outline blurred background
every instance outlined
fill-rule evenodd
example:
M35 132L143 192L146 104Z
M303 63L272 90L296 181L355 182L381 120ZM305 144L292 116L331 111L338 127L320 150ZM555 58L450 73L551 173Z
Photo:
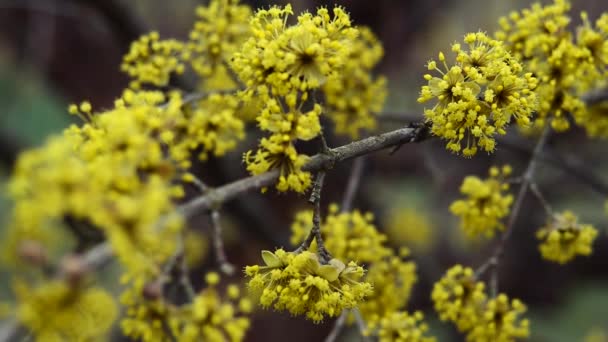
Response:
M43 143L45 139L75 121L66 111L68 104L90 99L95 109L109 108L127 85L128 79L119 70L122 56L128 49L131 41L150 30L157 30L163 37L186 38L194 20L194 8L205 1L121 0L0 0L0 179L3 189L19 151ZM500 268L500 290L523 300L528 306L532 329L531 341L583 341L586 336L605 336L608 332L608 240L606 236L607 217L602 208L608 196L608 160L605 156L606 141L591 141L576 129L566 134L554 135L538 177L541 190L557 210L570 209L580 215L582 221L594 224L601 231L592 255L561 266L541 261L534 233L545 221L544 210L531 195L527 198ZM464 160L450 154L439 140L404 146L392 156L383 151L366 159L363 182L355 202L355 208L373 212L379 229L387 233L395 246L408 246L418 264L419 277L408 310L422 310L438 341L460 341L452 326L438 321L429 301L431 285L453 264L460 263L476 267L491 253L494 243L470 244L461 237L457 221L448 211L449 204L457 197L462 178L469 173L485 176L490 164L512 163L515 175L521 172L529 159L533 142L512 130L506 138L499 141L497 153ZM340 4L348 10L356 24L370 26L384 44L386 56L376 71L388 77L390 91L384 111L420 120L422 108L416 101L426 61L470 31L495 32L499 16L530 5L531 1L465 0L390 1L386 0L313 1L293 0L295 13L322 5ZM224 214L228 258L239 267L259 262L259 249L289 248L289 227L295 211L306 207L305 198L290 194L278 195L270 191L268 195L248 194L227 205ZM330 320L317 326L306 320L260 310L255 316L246 341L318 341L326 337L333 324ZM221 160L211 160L198 167L209 185L220 185L247 175L241 161L242 152L255 146L258 136L251 133L242 148ZM191 273L196 284L201 285L204 272L214 266L213 256L207 252L205 236L209 231L206 218L201 217L190 225L201 235L199 264ZM324 203L341 201L351 162L338 166L328 174ZM573 20L578 22L578 12L585 9L592 20L608 9L608 2L587 0L574 3ZM7 299L9 285L6 274L0 273L1 300ZM256 7L287 3L282 0L272 1L242 1ZM11 205L3 196L0 200L0 213L4 218ZM400 122L381 122L379 131L399 128ZM352 329L343 333L342 340L358 341L357 333ZM329 145L336 146L349 142L344 138L330 136Z

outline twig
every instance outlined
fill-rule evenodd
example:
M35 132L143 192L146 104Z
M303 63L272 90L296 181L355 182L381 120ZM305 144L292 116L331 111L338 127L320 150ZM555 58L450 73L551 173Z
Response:
M506 244L513 232L516 220L519 214L524 199L529 187L532 182L540 157L542 151L547 141L551 131L550 123L547 123L533 151L530 161L521 178L521 185L506 226L505 231L502 235L500 240L493 253L488 260L477 269L476 276L479 277L488 269L492 268L491 285L491 290L493 294L497 294L498 284L498 271L500 260L504 252Z
M360 157L355 159L351 168L351 172L348 181L341 205L341 212L347 212L351 210L358 189L360 185L362 179L365 162L365 157Z
M587 93L582 96L581 97L581 98L585 103L588 106L592 106L601 102L607 101L608 99L608 88L601 88Z
M222 227L220 221L220 215L218 210L213 210L210 215L211 222L213 229L213 245L217 262L221 271L227 275L231 275L235 272L235 267L230 263L228 261L225 253L223 241L222 236Z
M355 318L355 320L359 329L360 333L361 336L364 341L368 341L369 340L366 334L367 328L366 324L358 308L355 307L355 308L351 310Z
M530 189L531 191L539 201L543 207L546 212L548 216L553 216L553 210L551 206L542 193L538 187L537 183L535 182L531 182L530 185Z
M323 169L317 173L309 201L314 207L311 232L314 236L317 244L317 252L321 259L321 263L324 264L328 263L332 256L327 250L324 245L323 239L321 235L321 193L323 186L326 173Z
M185 237L184 235L185 231L182 231L178 239L178 244L176 250L171 259L166 265L161 276L161 279L169 275L170 281L177 280L178 284L182 287L190 301L196 297L196 293L192 284L189 278L187 265L185 255L185 248L184 243Z
M336 320L332 329L329 334L325 339L325 342L333 342L337 339L341 332L344 327L349 311L350 310L344 310L341 314Z
M330 149L330 153L320 153L310 158L309 162L303 166L303 170L311 172L317 171L327 166L398 145L408 143L414 140L419 141L416 136L422 132L416 128L406 127L350 143L336 148ZM228 201L246 192L270 186L275 183L279 175L279 170L273 170L263 174L244 178L214 189L204 195L193 199L177 208L178 212L186 218L192 217L203 210L218 206L220 204Z
M557 153L550 148L546 148L540 156L539 160L544 163L549 164L569 174L580 181L589 186L592 190L605 197L608 196L608 184L604 183L601 179L591 172L584 162L572 155L566 156ZM532 156L532 151L527 147L510 140L504 139L499 140L499 144L511 150Z

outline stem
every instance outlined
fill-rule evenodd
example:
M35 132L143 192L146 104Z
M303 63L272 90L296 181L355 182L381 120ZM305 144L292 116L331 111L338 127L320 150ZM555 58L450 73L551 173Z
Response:
M540 190L537 184L538 183L532 182L530 185L530 189L539 201L543 207L548 216L553 216L554 212L551 206Z
M222 236L222 227L220 221L220 216L219 211L213 210L210 215L211 221L213 228L213 243L216 259L218 263L220 270L224 273L228 275L232 275L235 271L235 267L230 263L228 261L225 253L223 241Z
M550 123L548 121L533 151L532 156L521 178L521 185L512 210L507 223L505 231L502 236L497 247L491 257L486 260L476 271L476 277L480 277L487 269L492 269L491 284L493 294L497 294L498 284L498 270L501 258L504 253L504 250L509 239L513 232L516 220L517 219L529 187L533 182L534 175L543 149L547 141L551 131Z
M341 162L395 146L423 140L427 138L422 129L410 127L403 128L370 137L335 148L329 150L329 153L319 153L311 157L309 161L302 168L304 171L315 172L335 163ZM244 178L214 189L201 196L195 198L184 204L177 207L177 211L185 218L190 218L202 211L219 205L233 199L246 192L273 185L279 177L279 172L277 169L258 175Z
M321 259L321 264L326 264L332 257L325 247L321 234L321 192L323 187L325 176L326 175L325 171L319 171L317 174L311 195L309 200L314 206L313 218L312 221L313 225L311 229L311 234L314 234L315 239L317 243L317 252Z
M361 182L365 163L365 157L358 157L353 163L347 186L343 198L341 206L341 212L347 212L351 210L356 194Z
M339 336L341 332L344 327L349 311L348 310L344 310L341 315L337 318L332 329L329 334L325 339L324 341L327 342L334 342Z

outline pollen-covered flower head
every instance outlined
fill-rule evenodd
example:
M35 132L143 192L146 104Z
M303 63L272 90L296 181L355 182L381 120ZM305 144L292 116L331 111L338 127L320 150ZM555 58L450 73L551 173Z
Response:
M252 12L250 7L239 3L239 0L211 0L207 6L199 6L196 10L197 19L192 30L189 35L189 40L185 47L187 59L196 73L205 78L212 78L224 75L228 72L227 67L232 56L241 46L251 33L249 25L249 20Z
M297 254L280 249L274 252L263 251L262 256L266 266L246 266L245 271L246 275L250 277L249 286L251 290L259 296L261 305L265 307L273 307L277 310L286 310L295 315L304 315L315 322L320 322L326 317L333 317L339 315L343 309L353 308L372 292L371 284L360 281L364 274L364 269L353 262L346 265L337 259L332 259L326 264L321 264L317 254L307 251Z
M459 191L467 198L454 201L450 206L450 211L455 215L461 218L460 226L468 238L476 238L480 236L493 237L496 231L504 229L504 225L499 221L508 214L514 197L508 193L509 188L509 184L505 182L505 178L509 176L511 172L510 166L506 165L501 168L495 167L490 168L488 179L481 179L476 176L467 176L464 180Z
M442 321L448 320L456 324L457 328L462 332L470 330L477 324L487 297L485 293L485 284L476 280L473 270L468 267L464 267L460 265L456 265L449 269L443 277L434 285L431 297L434 303L434 307Z
M268 100L256 119L261 129L272 133L290 137L293 140L302 140L307 141L313 139L319 135L321 131L321 125L319 119L323 108L318 104L314 104L311 110L305 111L305 101L308 99L307 92L300 95L296 92L290 92L284 99L284 105L279 98L272 98Z
M359 307L362 315L366 320L376 317L382 317L396 311L404 309L408 303L414 286L418 280L416 264L412 261L405 258L406 250L402 250L400 255L392 255L371 264L365 280L372 284L374 291Z
M426 335L429 329L427 324L423 322L424 315L419 310L413 313L409 313L405 311L395 311L373 320L369 322L368 330L368 334L376 336L380 342L436 342L435 338Z
M283 8L273 7L267 10L258 10L251 21L253 35L234 56L232 64L233 68L251 92L267 94L283 95L293 90L305 91L318 88L325 83L330 74L338 71L347 58L350 48L350 41L357 36L357 30L352 28L349 16L341 7L335 7L332 12L325 8L319 8L315 14L306 12L298 16L296 25L287 25L287 18L292 13L291 5Z
M514 341L529 337L529 321L520 317L526 312L526 306L518 299L509 300L508 296L501 293L496 297L489 300L485 305L479 317L479 321L475 324L467 335L467 341L478 342L486 341L505 342Z
M578 255L587 256L591 254L592 250L592 245L598 234L597 230L592 225L584 224L580 224L576 215L569 211L565 211L562 213L558 213L552 216L549 222L536 233L537 238L541 241L539 249L543 258L552 261L563 264L573 259Z
M65 282L57 280L48 282L36 288L32 288L23 281L16 281L14 286L19 305L16 312L17 318L21 324L31 331L37 341L61 341L68 340L79 341L105 339L118 313L115 301L111 295L104 290L96 287L86 288L73 287Z
M283 134L274 134L267 138L261 138L259 149L254 154L251 150L244 155L244 161L246 162L248 171L255 175L263 173L273 169L280 170L279 180L276 186L277 190L282 191L286 191L289 189L302 193L311 185L311 177L310 173L302 170L303 165L308 161L309 157L302 154L298 154L293 144L289 135Z
M432 124L431 129L432 133L448 141L447 148L456 153L461 153L468 158L475 155L479 149L490 153L496 148L495 134L506 134L506 128L511 121L516 121L518 125L526 125L530 122L529 118L536 109L537 103L536 96L533 91L538 83L531 73L524 73L521 65L500 42L489 37L482 32L466 34L464 41L466 46L457 43L452 45L452 52L456 55L454 63L449 65L444 54L439 52L439 67L433 59L428 64L428 69L439 74L439 76L425 75L428 85L423 86L418 101L422 103L433 100L437 100L433 108L424 110L426 120Z
M126 73L132 80L129 86L133 89L140 89L143 84L150 84L156 86L164 86L168 84L170 77L172 73L179 74L184 72L185 66L180 57L184 46L182 42L173 39L165 40L160 40L158 32L152 32L133 42L128 53L124 56L121 70Z
M384 76L374 77L371 72L383 55L384 51L381 43L369 28L363 27L357 27L360 33L358 37L353 40L350 52L340 72L330 74L323 88L327 110L327 116L334 122L336 133L349 135L353 139L357 138L363 130L373 130L376 126L376 114L382 110L387 93L387 82Z
M362 213L358 210L354 210L349 212L339 212L339 206L335 204L331 204L327 215L322 225L323 228L321 234L326 248L331 251L334 256L339 259L354 260L365 263L373 263L381 260L392 253L386 245L387 239L385 235L379 232L373 222L374 217L372 213ZM291 227L292 231L291 241L293 245L297 245L304 240L310 229L313 214L311 210L298 212L294 221ZM316 250L316 241L311 244L310 249L312 251Z
M196 294L192 302L175 309L171 321L172 332L178 341L192 342L201 341L222 342L227 340L234 341L243 341L250 324L248 315L252 309L251 301L247 297L242 297L240 287L234 284L228 285L224 293L217 287L221 277L214 271L206 275L207 286Z
M539 106L534 123L534 127L542 127L550 120L552 128L557 131L567 130L570 126L569 115L573 117L576 123L586 128L590 135L595 136L599 135L597 117L591 117L587 110L583 95L595 88L604 88L608 53L606 24L608 16L603 16L598 19L594 28L590 23L586 13L582 13L583 24L574 30L568 27L572 21L569 12L571 8L570 0L555 0L554 2L544 5L536 3L520 12L514 12L499 20L500 30L495 33L496 37L504 42L516 57L522 60L527 71L531 72L539 79L538 92Z

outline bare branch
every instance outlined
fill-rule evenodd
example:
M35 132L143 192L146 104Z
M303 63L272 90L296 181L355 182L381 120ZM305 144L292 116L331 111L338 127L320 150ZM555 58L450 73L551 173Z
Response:
M362 179L365 162L365 157L360 157L355 159L351 168L351 173L348 180L347 187L344 194L340 210L344 212L350 211L356 196L357 191L360 185Z
M344 310L341 315L337 318L332 329L329 334L325 339L324 341L327 342L335 342L336 340L339 336L344 327L349 311L348 310Z
M492 255L479 267L475 273L478 278L487 270L491 268L493 272L491 278L491 290L494 295L497 294L498 286L498 269L506 244L513 232L516 220L517 219L527 192L533 181L534 177L542 151L552 130L550 123L547 123L540 137L537 142L528 165L521 178L520 188L506 226L505 231L502 235L500 240Z
M553 210L551 206L540 190L536 182L531 182L530 187L531 192L534 194L539 201L543 207L548 216L552 216L553 214Z
M320 153L314 156L304 165L303 170L311 172L317 171L323 168L328 168L336 163L365 155L381 150L419 140L424 128L418 127L406 127L367 138L344 145L336 148L330 149L328 153ZM279 170L273 170L266 173L241 179L217 188L178 207L177 209L185 218L189 218L206 209L219 206L223 203L233 199L243 193L253 190L259 189L270 186L275 183L279 176Z
M219 267L222 272L228 275L232 275L235 271L235 267L230 263L228 261L225 253L223 241L222 236L222 227L220 221L220 215L218 210L213 210L210 215L210 217L213 229L213 245L217 262Z

